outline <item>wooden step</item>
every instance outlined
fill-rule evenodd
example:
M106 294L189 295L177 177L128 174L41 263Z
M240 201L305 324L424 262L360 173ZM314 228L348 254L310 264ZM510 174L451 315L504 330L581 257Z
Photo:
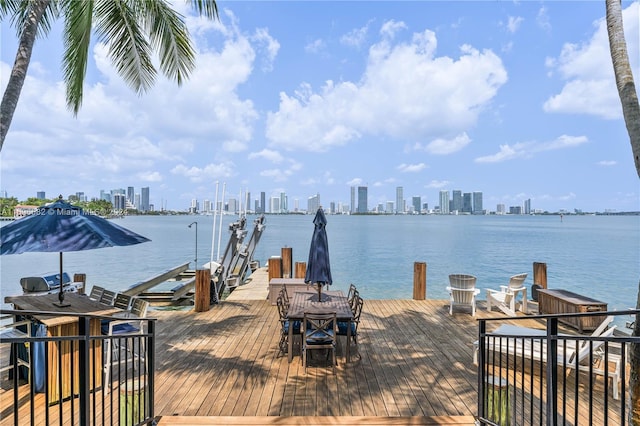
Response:
M214 425L239 426L244 425L248 426L267 425L298 425L315 426L338 425L377 425L381 426L396 425L422 425L427 426L446 425L475 426L474 417L470 416L418 416L400 417L378 416L162 416L157 419L157 426Z

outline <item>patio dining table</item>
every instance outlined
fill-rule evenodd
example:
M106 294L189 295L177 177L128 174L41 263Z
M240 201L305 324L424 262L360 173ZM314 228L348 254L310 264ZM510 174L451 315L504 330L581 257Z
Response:
M343 321L348 323L347 330L346 362L350 362L351 326L351 322L353 319L353 314L347 298L342 291L326 291L322 294L329 297L321 302L317 301L318 292L314 291L298 291L293 294L287 316L289 321L303 321L305 312L316 313L331 313L335 312L337 321ZM291 362L293 357L293 327L289 327L288 346L288 361Z
M58 299L58 294L10 296L5 297L5 303L12 303L16 310L37 311L43 314L29 315L42 330L43 334L36 330L36 334L53 338L78 336L78 317L69 314L87 314L108 316L123 310L91 300L88 296L76 293L66 293L65 299L71 306L61 307L54 304ZM70 341L48 341L48 351L36 350L36 357L33 361L37 377L43 376L35 382L48 382L48 403L54 403L76 394L79 387L79 374L77 361L79 357L78 347ZM93 390L102 386L102 340L97 340L90 346L90 370L96 373L90 375L90 386ZM90 336L101 336L101 318L90 318ZM35 391L40 392L44 390L38 384ZM68 315L55 315L55 313L63 313ZM45 344L37 341L36 345ZM45 366L45 352L47 357Z

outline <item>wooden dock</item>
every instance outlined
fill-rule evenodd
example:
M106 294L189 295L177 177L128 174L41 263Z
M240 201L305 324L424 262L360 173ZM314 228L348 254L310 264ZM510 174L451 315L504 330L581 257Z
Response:
M468 313L462 312L449 315L447 300L368 300L365 292L360 294L365 300L359 331L359 353L350 364L344 362L344 347L340 348L336 375L323 360L314 361L306 375L299 355L289 364L286 355L278 350L279 326L277 309L267 301L266 271L260 269L252 274L250 284L237 289L226 299L206 312L187 310L153 310L149 315L157 318L155 389L155 411L159 426L185 425L473 425L477 411L477 368L473 363L473 342L477 340L478 322ZM477 317L502 316L499 312L488 313L480 301ZM609 406L612 413L619 408L619 400ZM0 425L9 420L9 416L0 421Z

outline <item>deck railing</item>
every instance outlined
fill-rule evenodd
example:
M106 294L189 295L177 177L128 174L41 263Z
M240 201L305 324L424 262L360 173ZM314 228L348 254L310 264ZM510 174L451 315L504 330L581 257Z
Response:
M67 425L136 425L152 423L154 416L154 385L155 355L155 320L151 318L140 319L142 328L139 333L123 335L104 335L96 332L98 323L115 319L93 315L80 316L76 313L67 315L78 318L66 328L63 336L51 336L43 325L35 321L31 324L30 337L1 338L0 347L0 366L14 365L9 371L9 382L5 371L1 379L0 400L4 401L0 413L3 424L28 425L54 424ZM0 316L14 315L20 318L41 317L47 313L20 310L0 310ZM23 366L15 368L17 357L30 360L30 369ZM50 313L56 316L66 316L60 313Z
M559 332L559 323L573 323L577 320L594 320L593 315L598 317L597 323L609 315L614 317L613 325L636 314L635 310L622 312L605 312L578 314L566 314L484 319L479 319L479 339L476 343L474 358L478 365L478 418L481 424L492 425L573 425L582 424L623 425L628 424L628 408L625 403L628 398L628 353L631 343L640 343L640 338L609 330L597 335L583 335ZM510 322L538 320L546 327L537 331L530 328L503 324L507 318Z

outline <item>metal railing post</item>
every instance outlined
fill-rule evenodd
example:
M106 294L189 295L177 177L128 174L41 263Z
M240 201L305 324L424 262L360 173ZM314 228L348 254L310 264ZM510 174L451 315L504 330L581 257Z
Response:
M547 320L546 353L547 399L547 426L555 426L558 420L557 417L558 408L557 393L557 365L558 357L557 359L558 350L557 346L558 330L558 318L550 318Z
M155 321L148 321L147 325L148 327L148 335L149 333L147 348L147 353L144 355L148 357L148 387L149 397L148 401L149 411L149 418L154 419L154 389L155 361Z
M484 365L485 365L486 343L485 339L486 327L486 321L481 319L479 322L478 349L478 411L478 417L484 419L486 416L485 407L486 409L485 400L485 394L486 396L485 385L486 381Z
M90 414L90 401L89 397L90 393L90 353L89 349L90 341L90 321L88 317L80 317L78 324L79 336L84 337L78 341L79 367L79 395L80 399L79 414L79 419L80 425L84 426L89 424Z

